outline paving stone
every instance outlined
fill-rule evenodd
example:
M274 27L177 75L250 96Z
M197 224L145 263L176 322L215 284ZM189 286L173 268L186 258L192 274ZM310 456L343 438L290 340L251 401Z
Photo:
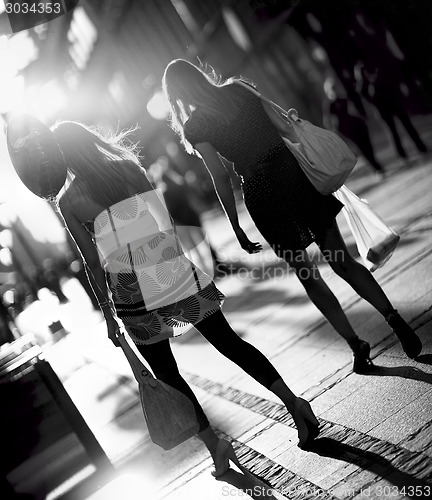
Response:
M347 425L362 432L367 432L378 425L397 411L424 394L429 391L428 387L421 385L417 385L414 381L402 379L396 379L388 377L371 378L369 382L358 390L353 395L349 396L326 412L322 416L328 420Z
M430 390L404 407L400 410L391 415L384 421L368 432L368 434L377 438L396 444L398 444L409 436L415 435L430 419L432 412L432 388Z
M365 494L361 491L367 492L367 485L376 481L378 477L376 473L368 470L361 470L355 472L343 480L337 485L331 488L332 494L341 499L342 500L354 498L358 495L360 497Z
M94 364L88 364L75 372L74 376L68 379L65 383L65 387L71 398L91 428L97 427L115 419L118 412L125 408L135 405L139 399L136 387L136 383L130 379L126 379L126 383L121 383L116 375L108 372L99 366Z
M330 470L328 475L324 475L320 480L319 485L325 490L329 491L334 494L336 494L335 491L336 486L346 482L348 477L350 477L352 473L358 470L358 466L354 464L347 463L343 463L338 469L334 470Z
M226 433L234 437L240 436L261 424L266 418L239 405L222 398L215 397L209 398L206 401L201 397L204 391L194 386L193 389L196 394L198 399L202 404L204 410L212 425L221 431Z
M312 405L317 414L321 416L328 410L332 408L337 404L354 394L362 387L368 384L368 380L365 376L353 375L348 377L336 384L319 396L313 400Z
M409 436L401 442L401 445L408 449L413 451L420 450L426 455L432 458L432 426L430 421L422 427L416 434Z

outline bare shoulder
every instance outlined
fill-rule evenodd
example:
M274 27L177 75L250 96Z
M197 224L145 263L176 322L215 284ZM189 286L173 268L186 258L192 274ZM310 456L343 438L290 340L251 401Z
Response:
M124 168L123 173L129 189L128 190L130 195L136 194L138 192L145 192L154 189L148 178L143 168L137 165L131 168Z
M62 195L59 201L59 208L64 218L67 219L74 218L81 222L85 222L92 219L105 208L95 203L92 199L85 195L71 183Z

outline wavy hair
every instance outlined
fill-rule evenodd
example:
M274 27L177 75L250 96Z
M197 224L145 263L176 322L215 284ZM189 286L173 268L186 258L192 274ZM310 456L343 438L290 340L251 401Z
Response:
M51 127L62 151L68 170L68 179L74 181L80 190L102 206L109 206L118 199L120 195L126 194L125 183L134 175L141 174L145 175L145 171L141 167L136 145L131 142L128 137L136 129L129 129L118 134L106 136L96 129L74 121L62 121Z
M192 147L184 137L184 125L191 116L194 110L198 110L205 115L210 116L223 123L228 123L235 117L244 101L240 93L229 91L228 86L237 81L248 81L241 78L230 78L224 81L210 66L206 66L206 70L195 65L183 59L172 60L167 66L162 79L162 87L171 109L170 127L180 136L183 145L190 154L194 151Z

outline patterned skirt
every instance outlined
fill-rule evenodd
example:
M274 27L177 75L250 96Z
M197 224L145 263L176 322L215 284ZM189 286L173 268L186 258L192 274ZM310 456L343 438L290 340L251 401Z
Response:
M257 228L279 257L284 258L288 252L292 254L299 250L305 249L312 243L323 237L344 205L331 195L323 195L316 190L304 173L293 155L288 149L284 148L279 154L254 175L246 180L242 187L246 206Z
M131 286L136 278L129 273L117 274L107 273L107 280L115 306L117 315L121 320L126 330L136 344L149 344L184 334L203 319L220 310L225 297L212 281L205 287L188 296L173 303L153 310L143 311L143 301L135 294L135 299L131 303Z
M216 287L211 278L190 260L186 257L176 235L170 231L158 233L149 237L137 238L134 242L121 246L106 257L105 271L117 317L121 320L130 336L137 344L150 344L186 333L191 327L220 309L225 296Z

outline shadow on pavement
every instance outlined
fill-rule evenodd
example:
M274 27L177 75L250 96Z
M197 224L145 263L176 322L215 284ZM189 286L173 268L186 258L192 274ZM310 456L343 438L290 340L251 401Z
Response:
M386 367L375 365L369 372L362 374L365 376L393 376L408 379L420 381L432 384L432 374L423 371L415 367L409 366ZM422 357L428 356L431 360L432 355L426 355ZM416 361L420 361L418 358Z
M408 246L419 240L420 238L413 236L412 237L412 232L410 229L410 234L411 235L407 236L406 232L402 231L398 233L402 236L398 244L399 249L404 246Z
M268 483L249 471L245 467L241 467L242 473L236 471L232 469L228 469L228 471L216 479L219 481L223 481L240 490L252 498L262 500L267 500L276 499L272 492L273 488ZM232 491L230 496L233 496Z
M249 288L244 288L242 292L238 293L231 293L226 297L225 304L223 308L224 312L236 312L255 310L274 304L280 304L288 306L306 304L310 302L310 300L306 294L289 295L288 290L284 291L274 289L270 290L262 290L254 289L253 285Z
M410 491L416 491L415 486L422 488L430 485L427 481L423 481L410 474L400 470L388 459L376 453L342 443L330 438L318 438L308 447L308 451L313 452L321 456L344 461L359 466L361 469L369 471L384 479L391 484L398 488L398 491L407 490L406 497L411 498L416 498L408 494L408 486Z
M275 255L270 262L262 261L258 258L254 263L238 261L223 262L219 264L220 272L216 275L220 279L227 276L235 275L241 278L248 278L253 284L275 278L280 278L287 275L290 271L288 264L282 259L277 260Z
M432 365L432 354L426 354L418 356L415 360L416 362L429 365Z

